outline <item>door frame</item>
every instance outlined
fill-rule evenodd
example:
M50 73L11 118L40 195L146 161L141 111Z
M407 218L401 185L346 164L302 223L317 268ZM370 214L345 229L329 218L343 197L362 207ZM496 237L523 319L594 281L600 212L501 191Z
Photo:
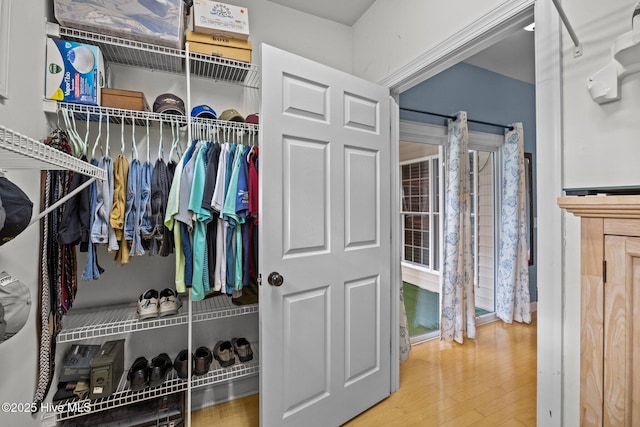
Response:
M538 261L538 302L538 329L547 332L538 335L537 356L537 415L538 425L561 426L564 418L564 400L572 397L564 395L563 344L564 320L562 299L565 286L561 263L556 260L563 259L562 238L564 231L562 211L557 207L556 198L562 195L562 131L561 78L562 52L560 19L551 0L514 0L502 4L468 26L383 79L379 83L389 88L394 99L399 105L399 94L493 44L523 27L523 23L535 16L536 112L536 152L539 164L545 164L545 174L538 174L536 183L538 209L537 213L538 232L537 256ZM392 278L398 283L402 283L398 261L400 254L399 225L392 227ZM395 213L399 213L399 177L397 172L392 175L392 205ZM392 161L396 160L399 145L398 130L392 127ZM392 392L399 388L399 364L392 364ZM399 344L397 334L392 334L392 360L399 360ZM392 312L392 331L400 330L397 313ZM392 291L392 301L399 301L399 287L393 286Z

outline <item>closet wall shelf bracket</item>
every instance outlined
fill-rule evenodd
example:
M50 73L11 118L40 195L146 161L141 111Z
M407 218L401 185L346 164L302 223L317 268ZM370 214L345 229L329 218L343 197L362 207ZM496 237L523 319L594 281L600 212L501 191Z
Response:
M65 153L19 133L0 125L0 169L28 169L51 170L67 170L83 174L93 178L102 180L106 179L106 172L100 168L94 166L80 159Z
M67 170L86 175L90 178L82 185L37 215L30 221L29 225L38 221L47 214L67 201L77 193L97 179L106 180L106 172L80 159L65 153L0 125L0 169L27 169L50 170Z
M599 104L607 103L621 99L620 89L621 81L626 77L632 74L640 72L640 27L623 34L617 38L611 48L611 59L608 65L589 78L587 82L588 89L593 100Z

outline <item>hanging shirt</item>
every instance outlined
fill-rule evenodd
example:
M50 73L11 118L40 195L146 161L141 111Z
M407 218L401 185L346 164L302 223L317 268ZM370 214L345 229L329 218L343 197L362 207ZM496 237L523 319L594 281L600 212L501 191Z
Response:
M153 164L149 161L145 161L142 168L141 181L141 187L140 220L139 218L140 233L143 240L143 246L150 250L151 246L151 242L154 236L154 228L151 204L151 184L153 173Z
M258 235L258 227L259 213L258 209L259 203L259 195L258 191L259 185L258 166L259 150L257 146L254 146L250 155L248 164L249 172L249 216L250 220L248 229L247 229L249 249L248 253L247 266L248 274L251 280L257 280L257 255L258 251L257 247Z
M180 222L181 242L185 259L184 270L184 282L187 287L192 286L193 268L192 235L193 220L192 215L188 208L197 154L202 146L195 141L193 141L181 160L184 163L180 184L179 210L174 219Z
M208 261L207 263L209 271L209 288L215 291L215 272L217 252L216 244L217 238L217 229L218 225L217 216L211 206L211 202L215 188L221 147L219 143L213 143L209 149L206 168L205 185L202 198L202 208L209 210L212 216L212 220L207 223L206 237L207 241L207 253Z
M246 146L242 145L236 147L236 154L232 166L232 170L223 210L223 215L228 224L227 249L227 293L231 293L236 297L241 296L236 293L242 289L243 265L243 243L241 225L243 224L248 213L248 193L246 153ZM233 286L233 290L229 292L230 282Z
M224 203L226 175L226 165L229 153L230 143L224 143L221 147L218 166L216 182L214 193L212 197L211 206L217 216L216 251L216 261L214 279L214 291L226 291L226 225L221 214Z
M197 154L195 154L194 168L188 208L193 214L194 219L193 224L193 243L192 247L193 257L193 270L191 299L194 301L201 301L210 290L209 281L206 229L207 225L212 219L212 212L208 209L202 207L202 198L205 186L206 170L206 161L209 153L210 143L203 142Z
M110 222L115 232L115 236L118 242L119 248L115 255L115 259L118 264L125 264L129 262L129 248L124 236L126 201L126 194L129 165L128 159L120 153L114 161L114 193L113 204L110 217Z
M171 184L167 205L164 223L167 228L172 231L175 245L175 280L176 290L180 293L186 292L186 288L184 280L185 260L184 254L182 249L180 223L176 224L174 218L178 211L179 207L180 185L183 166L183 162L178 162L175 168L174 177Z
M134 159L130 165L127 184L127 196L125 218L125 226L124 237L131 244L130 256L143 256L145 252L141 244L140 225L142 190L142 166L138 159Z

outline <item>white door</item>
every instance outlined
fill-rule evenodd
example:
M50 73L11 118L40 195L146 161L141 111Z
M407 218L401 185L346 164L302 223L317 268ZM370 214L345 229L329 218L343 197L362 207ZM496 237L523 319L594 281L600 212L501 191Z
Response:
M260 293L260 409L262 426L337 426L390 395L390 139L389 94L387 89L342 72L263 44L262 49L262 78L260 170L261 200L260 217L260 272L263 278ZM268 278L273 271L280 274L272 282L282 279L281 286L270 285Z

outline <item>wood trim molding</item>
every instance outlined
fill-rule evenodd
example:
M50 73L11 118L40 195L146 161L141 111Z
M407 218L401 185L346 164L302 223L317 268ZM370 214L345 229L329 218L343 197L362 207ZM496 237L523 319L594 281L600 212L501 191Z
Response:
M636 195L617 195L613 196L567 196L558 198L558 205L563 209L579 217L618 218L640 218L640 196Z

